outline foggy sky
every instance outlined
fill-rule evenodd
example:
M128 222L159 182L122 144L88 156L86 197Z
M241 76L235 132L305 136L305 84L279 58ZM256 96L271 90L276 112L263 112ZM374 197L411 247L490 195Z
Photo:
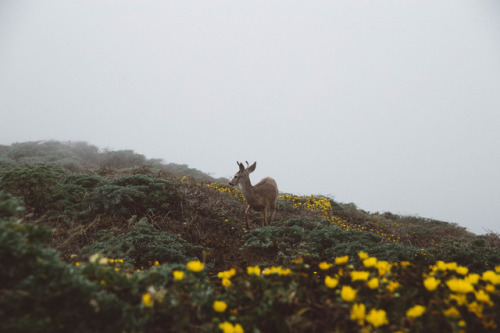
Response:
M341 202L352 202L364 210L428 217L457 223L476 233L500 232L500 3L496 0L457 0L225 1L0 0L0 144L37 140L85 141L103 148L131 149L150 158L184 164L218 176L229 177L237 171L236 161L257 161L257 169L251 178L255 182L268 175L276 179L281 192L328 195Z

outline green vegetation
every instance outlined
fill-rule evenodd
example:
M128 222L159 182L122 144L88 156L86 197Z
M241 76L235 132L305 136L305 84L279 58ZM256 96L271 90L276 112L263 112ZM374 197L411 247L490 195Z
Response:
M238 191L186 166L166 166L129 151L106 152L84 143L50 142L13 144L0 150L0 332L153 332L157 331L256 332L321 332L325 331L356 332L485 331L497 331L500 325L500 237L495 234L477 236L454 224L422 218L365 212L350 204L339 203L322 196L303 197L287 194L279 197L277 220L267 227L260 227L261 213L250 212L250 230L244 230L244 200Z

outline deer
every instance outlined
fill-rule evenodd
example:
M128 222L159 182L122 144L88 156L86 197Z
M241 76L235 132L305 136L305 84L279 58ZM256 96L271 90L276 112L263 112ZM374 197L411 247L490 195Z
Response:
M238 167L239 165L239 170L228 184L239 188L248 205L245 212L246 225L249 229L248 214L249 209L252 208L257 211L262 211L264 216L264 225L268 227L268 209L272 210L270 221L274 219L276 211L276 201L279 193L276 181L272 178L268 177L264 178L254 186L252 186L249 176L256 168L256 161L250 166L246 160L247 168L244 167L243 163L237 162Z

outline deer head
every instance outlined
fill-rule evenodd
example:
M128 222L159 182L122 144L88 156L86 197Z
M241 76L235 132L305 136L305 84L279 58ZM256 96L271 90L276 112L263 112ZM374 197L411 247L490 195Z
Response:
M250 182L249 181L249 174L253 172L256 168L256 162L255 162L250 166L248 162L246 162L247 166L247 168L244 167L243 163L237 162L237 163L239 167L239 171L237 172L229 183L232 186L236 186L241 189L246 181Z

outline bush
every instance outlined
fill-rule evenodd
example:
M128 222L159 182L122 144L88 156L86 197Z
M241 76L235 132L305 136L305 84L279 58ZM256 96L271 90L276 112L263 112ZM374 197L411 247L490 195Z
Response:
M118 230L108 230L102 231L95 236L100 237L99 241L83 249L84 254L89 255L97 253L101 253L109 257L121 258L137 267L151 266L157 260L161 262L178 263L186 262L188 259L199 256L204 248L200 246L194 246L181 239L167 232L161 232L148 224L147 219L143 218L128 232L115 236L114 233Z
M180 199L180 195L177 189L178 184L172 181L141 175L132 175L110 180L94 188L89 195L90 214L104 214L110 216L129 218L132 216L143 216L147 214L157 214L176 213L176 209Z
M0 293L0 332L65 332L69 331L88 332L98 331L107 332L116 332L127 326L129 330L134 328L136 319L129 307L121 301L115 295L104 292L97 285L81 275L78 267L67 265L59 260L59 253L42 245L51 239L51 231L44 226L15 223L11 216L6 216L5 212L12 214L19 209L16 202L0 193L0 205L3 215L0 219L0 283L2 287Z
M14 196L22 198L27 207L33 210L35 216L40 216L44 214L49 206L53 201L59 179L65 175L66 171L59 167L43 164L29 165L31 166L17 167L11 170L0 173L0 190L11 193Z

